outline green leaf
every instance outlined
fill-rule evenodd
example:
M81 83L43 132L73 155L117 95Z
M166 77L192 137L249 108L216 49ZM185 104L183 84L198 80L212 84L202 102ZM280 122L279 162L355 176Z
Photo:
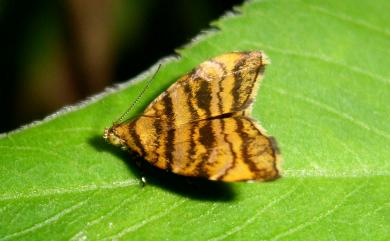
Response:
M1 137L0 144L0 240L108 240L112 239L137 240L384 240L390 240L390 114L389 21L390 3L386 0L337 1L276 0L272 1L252 1L239 8L240 14L229 14L213 24L220 30L199 36L193 43L178 51L182 57L177 59L169 58L163 61L163 66L135 111L130 114L135 116L154 98L179 77L207 58L232 50L264 50L272 60L258 95L253 114L279 142L284 158L283 177L273 182L224 184L211 182L187 183L185 179L147 167L144 174L140 172L132 156L105 143L101 137L103 130L124 112L154 72L154 68L127 84L111 90L78 106L69 108L45 120ZM144 188L138 183L143 174L149 180Z

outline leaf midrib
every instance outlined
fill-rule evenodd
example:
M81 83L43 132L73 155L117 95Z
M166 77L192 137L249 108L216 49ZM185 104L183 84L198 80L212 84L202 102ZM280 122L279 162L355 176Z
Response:
M0 201L6 201L21 200L44 197L53 196L58 196L70 194L80 194L89 192L93 192L103 190L109 190L124 189L136 186L140 188L149 188L147 187L142 187L140 180L136 179L127 179L129 180L118 181L110 183L102 184L93 184L78 186L67 188L61 188L39 189L31 190L27 192L11 193L6 193L0 196ZM327 171L328 175L309 175L313 173L313 172L305 170L290 170L285 172L289 173L289 176L280 177L286 180L297 180L301 181L306 179L310 180L315 179L322 179L326 180L335 179L349 180L365 178L390 177L390 173L361 173L354 175L340 174L329 172ZM247 185L261 185L261 183L248 183ZM290 174L296 172L294 176Z

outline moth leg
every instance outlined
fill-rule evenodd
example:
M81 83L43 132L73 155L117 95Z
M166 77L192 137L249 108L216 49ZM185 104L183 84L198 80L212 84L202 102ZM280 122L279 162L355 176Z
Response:
M141 176L140 182L141 180L140 184L141 182L141 187L145 187L147 183L146 177L145 176Z
M139 170L141 175L140 179L140 183L141 187L145 187L147 183L147 181L144 170L142 161L144 160L140 160L140 156L137 155L137 158L134 159L135 163L137 166Z
M144 170L143 169L142 164L140 160L138 160L137 159L136 164L138 167L140 171L141 175L140 179L140 183L142 187L145 187L147 183L147 179L146 179Z

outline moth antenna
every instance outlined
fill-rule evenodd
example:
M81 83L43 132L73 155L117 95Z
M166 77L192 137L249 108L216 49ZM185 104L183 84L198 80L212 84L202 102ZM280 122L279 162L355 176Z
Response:
M152 78L149 79L147 83L143 89L137 97L133 102L129 108L128 108L124 114L122 114L118 120L113 123L116 124L120 123L127 114L132 110L139 100L143 95L150 85L152 81L155 77L160 69L161 65L162 64L159 64L157 69L155 73L153 74Z

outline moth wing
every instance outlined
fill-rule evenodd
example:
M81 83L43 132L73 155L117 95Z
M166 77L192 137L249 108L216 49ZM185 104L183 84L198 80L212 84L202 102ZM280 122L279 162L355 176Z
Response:
M192 71L181 78L158 97L145 109L143 116L152 116L175 126L179 126L186 123L202 120L248 109L254 100L259 83L263 75L264 67L268 62L267 57L261 52L252 51L254 52L234 52L221 55L202 63ZM248 110L244 113L248 114Z
M229 182L251 180L269 180L277 178L279 174L278 166L281 160L276 146L272 138L267 136L261 127L257 126L250 118L242 116L234 116L232 117L206 120L185 124L175 129L170 129L171 134L171 140L167 139L162 135L159 140L159 147L149 150L151 154L145 158L154 165L165 170L170 170L175 173L186 176L201 177L213 180L219 180Z

